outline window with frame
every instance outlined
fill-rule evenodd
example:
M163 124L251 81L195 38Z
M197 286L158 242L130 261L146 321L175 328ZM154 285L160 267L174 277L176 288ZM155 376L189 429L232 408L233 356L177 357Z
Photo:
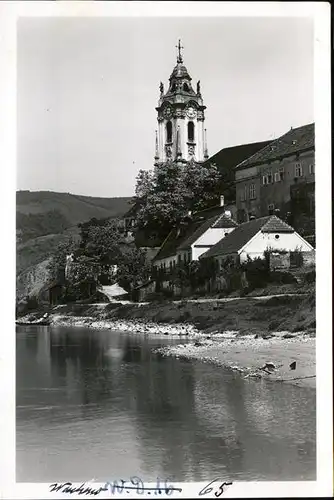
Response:
M247 186L245 185L240 191L240 201L245 201L247 198Z
M172 141L172 125L171 121L168 121L166 125L166 141L167 143L171 143Z
M302 177L303 175L302 167L301 163L296 163L295 166L295 177Z
M310 164L309 167L309 174L314 174L314 164Z
M274 180L275 184L276 182L280 182L280 177L279 172L275 172L274 175Z
M189 121L187 126L188 128L188 141L190 142L194 142L195 133L194 132L194 123L191 121Z
M255 184L250 184L249 189L249 198L252 200L256 198L256 188Z
M268 183L268 177L267 175L263 175L262 181L263 185L267 185Z
M273 181L273 177L272 172L270 172L266 175L268 175L268 184L271 184Z
M278 173L279 173L280 181L283 181L284 179L284 167L280 167Z

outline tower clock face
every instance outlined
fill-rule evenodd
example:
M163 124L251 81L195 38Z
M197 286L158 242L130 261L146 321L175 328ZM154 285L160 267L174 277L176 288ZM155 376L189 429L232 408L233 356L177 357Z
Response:
M194 118L196 116L197 112L195 108L193 107L195 106L189 106L187 109L187 114L189 118Z
M170 107L169 105L165 107L163 113L165 118L170 118L172 115L172 110L171 105Z

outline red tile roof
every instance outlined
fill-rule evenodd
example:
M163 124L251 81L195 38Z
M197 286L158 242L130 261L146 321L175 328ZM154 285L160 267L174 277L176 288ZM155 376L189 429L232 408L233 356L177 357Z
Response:
M255 165L265 163L307 150L314 149L314 122L291 130L277 139L271 142L259 151L254 154L240 163L234 168L241 169Z
M216 256L236 253L260 231L264 233L289 233L294 232L294 229L276 216L268 216L256 219L240 224L237 228L222 239L215 245L202 255L200 258L206 258Z

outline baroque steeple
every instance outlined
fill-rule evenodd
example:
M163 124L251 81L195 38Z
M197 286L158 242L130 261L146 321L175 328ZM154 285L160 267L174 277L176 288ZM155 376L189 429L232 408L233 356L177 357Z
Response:
M181 40L178 40L177 51L176 64L169 78L169 86L165 93L163 83L160 81L160 95L157 110L158 114L157 118L158 122L158 154L156 153L155 158L156 164L171 160L177 160L181 162L186 162L192 160L199 162L203 162L208 157L204 128L204 112L205 108L200 89L200 83L198 80L195 91L192 86L192 79L184 63L183 58Z

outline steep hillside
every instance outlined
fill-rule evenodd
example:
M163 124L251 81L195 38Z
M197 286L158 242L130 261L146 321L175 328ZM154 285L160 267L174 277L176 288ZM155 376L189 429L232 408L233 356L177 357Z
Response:
M61 214L67 221L70 226L75 225L81 222L94 218L121 217L130 207L131 197L107 198L100 198L47 191L29 192L31 191L18 191L16 196L17 212L24 214L44 214L55 211Z
M59 244L68 241L70 237L76 238L79 232L75 227L62 233L45 235L31 239L22 243L17 243L16 252L16 269L17 275L23 271L37 264L52 255Z
M104 218L122 217L129 208L131 198L126 197L114 198L98 198L45 191L36 192L24 191L17 191L17 209L16 218L17 240L16 264L17 278L17 297L20 298L32 293L42 286L47 276L45 269L45 263L54 252L58 245L71 237L77 239L79 232L77 225L93 218L99 219ZM35 285L38 281L37 289Z

